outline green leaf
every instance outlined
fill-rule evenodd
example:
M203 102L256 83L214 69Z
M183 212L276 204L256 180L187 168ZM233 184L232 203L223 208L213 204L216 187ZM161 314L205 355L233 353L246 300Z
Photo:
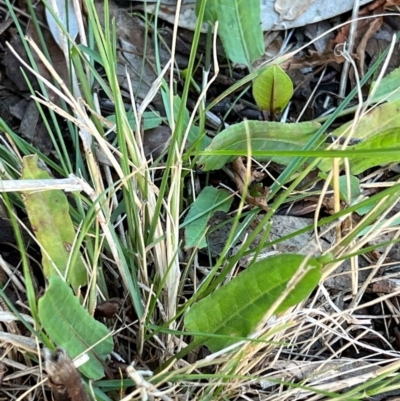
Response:
M185 219L184 224L187 223L185 230L185 248L187 249L193 247L203 248L207 246L207 244L204 233L205 233L207 227L207 223L215 211L227 212L229 209L233 199L228 192L224 190L220 190L210 186L206 186L200 193L197 198L193 203Z
M104 376L103 362L106 357L113 349L113 341L107 328L101 323L95 320L79 302L78 298L74 296L67 283L57 276L49 277L49 285L44 296L38 300L38 311L40 320L49 337L58 345L66 349L70 357L74 358L82 353L86 352L88 348L93 347L88 353L89 360L78 369L88 378L96 381Z
M304 261L306 256L290 254L284 254L267 258L257 262L252 265L227 284L193 305L185 317L185 325L188 331L223 335L227 338L202 336L206 345L214 352L226 347L238 341L235 337L246 337L252 332L274 303L286 289L287 285ZM305 299L311 293L318 283L321 277L322 264L315 259L311 259L307 261L306 273L274 313L280 313Z
M361 193L360 182L358 178L352 175L348 176L350 177L344 176L340 176L339 179L339 185L341 197L349 206ZM351 197L349 199L347 188L348 190L348 182L349 180L350 188L350 192Z
M253 95L258 107L262 110L266 110L271 113L278 114L284 109L291 98L293 94L293 84L289 76L277 65L273 65L264 70L254 81L253 86Z
M196 15L198 16L200 10L201 2L206 1L206 5L204 14L203 21L208 23L213 24L217 21L217 13L216 6L218 3L214 0L196 0Z
M76 291L87 283L87 274L85 266L79 253L75 261L70 262L70 258L73 244L75 240L75 230L69 212L69 204L66 195L60 190L37 191L31 191L23 193L23 197L28 217L35 235L38 241L43 248L42 253L42 260L43 272L46 278L60 274L65 276L68 268L67 280ZM48 179L52 178L47 171L39 167L39 160L37 154L23 157L23 165L22 178L34 180L37 179Z
M379 85L371 100L372 103L376 103L384 100L388 102L394 101L400 99L400 88L399 84L400 76L400 68L397 68L384 77L379 83ZM375 81L372 85L376 85Z
M400 99L395 101L383 104L370 110L359 120L355 126L351 136L351 138L365 140L388 129L393 128L400 127ZM353 121L350 121L337 129L331 133L332 136L337 137L341 136L343 133L343 137L347 137L352 127Z
M379 150L400 148L400 127L398 128L390 128L378 133L375 133L364 141L355 145L349 146L345 149L350 150ZM391 153L385 155L377 153L376 155L367 157L347 157L350 161L350 170L352 175L357 175L372 167L384 165L396 162L400 162L400 152L399 155ZM318 166L320 170L325 172L331 169L332 165L332 161L329 159L323 159ZM383 121L382 126L386 125Z
M359 150L364 149L371 149L400 148L400 128L392 128L384 131L361 143L354 145L348 148ZM396 162L400 162L400 151L398 156L390 156L384 155L373 157L369 157L357 158L353 160L350 159L350 168L351 174L356 175L361 173L370 168Z
M233 125L219 133L212 141L210 145L206 149L206 151L221 150L238 150L244 152L248 149L248 141L251 148L258 151L267 150L301 150L319 128L321 126L317 123L309 122L295 123L291 124L275 122L245 121L238 124ZM198 163L206 171L219 169L228 163L236 159L238 156L222 156L204 155L199 158ZM264 157L256 156L257 161L267 161L271 160L277 163L286 165L293 159L289 157L276 157L266 156Z
M218 33L227 55L230 60L236 63L243 64L251 68L251 64L258 59L264 54L264 45L262 28L261 23L261 5L260 0L208 0L205 13L205 20L213 23L218 20L219 24ZM197 0L197 10L199 6L201 0Z
M149 111L151 112L144 112L143 115L143 127L144 131L154 128L158 127L162 122L162 120L159 114L153 111ZM132 130L136 130L136 121L134 115L132 111L128 112L130 113L127 113L128 118L128 122ZM115 114L107 116L107 120L108 120L113 123L116 123L116 119Z

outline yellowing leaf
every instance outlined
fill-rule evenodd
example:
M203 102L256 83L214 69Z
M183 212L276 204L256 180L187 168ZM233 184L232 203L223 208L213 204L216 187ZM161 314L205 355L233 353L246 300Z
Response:
M400 99L382 104L368 111L357 123L353 131L352 129L353 121L344 124L331 133L332 136L337 137L344 135L345 138L351 131L353 139L366 139L371 138L375 135L385 130L400 127Z
M75 238L75 230L69 212L69 204L66 195L60 190L49 190L47 191L31 191L24 193L24 201L30 222L35 235L42 248L42 258L43 272L46 278L60 274L64 276L68 271L67 280L73 287L75 291L81 286L87 284L87 278L86 269L79 254L74 263L70 264L70 256ZM39 160L37 155L31 155L23 158L23 179L49 179L51 178L47 171L39 167Z
M265 70L254 80L253 89L253 95L258 107L263 110L267 110L271 113L277 114L281 112L283 108L287 105L293 94L293 83L287 74L277 65L273 65Z

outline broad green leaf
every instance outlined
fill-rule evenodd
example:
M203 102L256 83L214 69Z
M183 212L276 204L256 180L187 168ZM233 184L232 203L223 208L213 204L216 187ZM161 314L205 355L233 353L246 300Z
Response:
M208 0L206 5L205 20L213 23L218 20L219 22L218 33L228 57L233 62L246 65L250 68L252 63L261 57L264 52L264 45L262 28L261 23L261 5L260 0ZM197 0L197 10L199 6L201 0Z
M162 122L162 120L159 114L155 112L151 111L149 112L144 112L143 115L143 127L144 131L154 128L158 127ZM136 130L136 121L133 113L132 111L128 113L127 114L128 118L128 122L132 130ZM116 119L115 114L108 116L107 119L108 120L113 123L116 123Z
M350 205L360 194L361 193L360 182L358 178L352 175L348 176L350 177L344 176L340 176L339 179L339 185L341 197L346 203ZM350 197L349 199L348 188L348 182L349 180L350 192Z
M268 111L272 113L279 114L286 106L293 94L293 84L289 76L277 65L272 65L266 69L259 75L255 78L253 85L253 95L258 107L262 110Z
M398 128L391 128L375 134L364 141L355 145L349 146L348 145L347 150L364 150L389 149L399 148L400 144L400 127ZM398 156L379 154L373 157L359 157L349 158L350 162L350 170L352 175L357 175L372 167L379 166L400 161L400 150ZM328 171L332 166L332 161L328 159L324 159L319 163L318 168L322 171Z
M95 320L79 302L78 298L74 296L68 285L63 279L58 276L49 277L49 286L46 291L44 296L39 299L38 304L38 312L41 323L49 336L57 345L66 349L70 357L74 358L84 352L91 348L88 352L89 360L78 369L88 378L96 381L104 376L103 362L108 354L112 353L113 347L113 341L107 328L101 323Z
M217 135L206 149L206 151L221 150L238 150L246 152L248 148L248 141L250 141L251 148L258 151L267 150L301 150L319 128L320 124L311 122L295 123L291 124L275 122L246 121L233 125L224 130ZM206 171L219 169L228 163L236 159L238 156L204 155L199 158L198 163ZM293 159L289 157L272 157L268 156L264 157L257 156L256 160L263 161L267 161L271 160L278 163L286 165Z
M388 129L393 128L400 127L400 115L399 111L400 107L400 99L392 102L382 104L368 111L357 123L354 129L354 131L351 137L355 139L360 139L362 140L370 138L379 133ZM351 120L331 133L331 136L338 137L345 133L344 137L351 132L350 131L353 122Z
M206 1L206 5L204 15L203 21L208 23L213 24L217 21L217 12L216 5L218 4L216 0L196 0L196 15L199 15L200 5L203 1Z
M197 198L193 203L185 219L184 223L187 223L185 230L185 248L187 249L193 247L203 248L207 246L207 243L204 235L207 227L207 223L215 211L227 212L229 209L233 199L227 191L221 190L207 185L200 193ZM214 206L218 204L220 206Z
M284 254L264 259L255 263L227 284L193 305L185 317L185 325L188 331L213 334L226 335L226 338L204 336L204 342L213 352L217 351L238 341L235 337L246 337L252 332L274 303L286 289L287 285L304 261L306 256L291 254ZM318 283L321 277L321 263L315 259L309 259L306 266L307 272L285 299L275 312L280 313L305 299L311 293Z
M70 257L76 233L69 212L69 204L66 195L60 190L36 191L31 191L23 193L23 197L29 219L34 233L38 241L43 248L42 253L42 260L43 272L46 278L60 274L64 276L68 270L67 281L71 284L76 292L80 286L86 285L87 281L87 274L85 266L79 253L75 261L70 263ZM39 160L37 154L23 157L23 164L22 179L48 179L52 178L47 171L39 167Z
M361 143L351 146L350 148L358 150L365 149L370 149L399 148L399 155L396 157L384 156L357 158L353 160L350 160L350 168L351 174L356 175L361 173L370 168L396 162L400 162L400 128L392 128L384 131Z
M379 83L379 85L371 100L371 103L376 103L383 100L389 102L394 101L400 99L400 88L399 84L400 76L400 68L397 68L384 77ZM376 86L376 83L372 84Z

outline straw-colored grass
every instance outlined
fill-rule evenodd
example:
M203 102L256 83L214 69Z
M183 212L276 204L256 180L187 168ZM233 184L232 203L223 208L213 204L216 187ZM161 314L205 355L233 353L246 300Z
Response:
M215 354L207 354L204 348L196 350L184 358L179 357L192 338L181 334L184 330L182 319L198 289L193 277L203 283L216 277L221 268L230 269L231 275L237 274L236 264L247 250L248 246L274 217L274 212L281 204L306 193L310 188L300 190L296 187L313 167L296 173L296 163L288 167L281 177L297 174L295 180L283 185L277 182L272 189L270 211L261 215L260 221L237 254L227 257L229 245L212 268L202 266L196 250L184 251L180 227L185 212L196 195L195 150L188 156L186 148L190 126L197 119L205 121L207 117L203 103L210 85L218 73L217 57L214 52L214 75L202 88L188 126L184 126L184 112L194 67L200 29L196 33L179 111L173 110L174 45L169 64L158 67L160 74L146 98L139 105L131 88L130 99L137 130L131 130L116 76L115 40L112 26L102 27L92 4L88 3L88 14L97 51L104 66L105 78L115 105L116 125L109 129L96 105L96 99L86 99L81 92L82 79L96 78L87 57L80 48L74 47L85 75L79 75L71 64L70 73L73 90L68 88L34 42L26 37L25 43L46 65L54 81L50 82L41 77L34 67L23 63L42 84L43 93L32 93L32 98L45 110L44 119L51 110L63 128L66 119L78 134L79 140L73 152L80 153L84 167L54 161L66 159L62 151L50 159L34 149L2 122L3 132L0 159L0 197L14 228L22 266L11 266L1 258L0 265L10 279L2 290L1 314L3 351L2 364L14 373L6 372L0 394L10 400L42 400L47 383L35 330L41 329L35 306L39 295L32 267L41 266L36 255L30 255L25 241L35 242L35 236L19 216L23 208L20 194L30 190L43 191L59 188L69 194L72 216L77 229L77 240L74 246L82 249L89 277L85 306L89 306L119 293L118 284L122 284L125 305L122 312L109 324L117 351L130 366L126 372L134 383L121 380L107 380L89 384L89 392L100 400L279 400L366 399L376 394L399 389L399 352L393 343L391 327L399 322L398 291L366 297L370 285L381 280L378 271L391 265L387 257L400 235L397 225L392 224L400 216L395 210L400 186L398 180L388 181L383 178L384 168L361 180L361 189L385 188L378 201L359 223L350 219L355 208L341 206L337 182L340 170L336 162L322 189L313 190L320 198L315 217L315 253L321 253L319 245L327 231L337 236L323 254L333 253L333 262L323 271L323 279L310 298L277 317L270 313L250 337L253 341L243 341ZM172 131L171 141L163 162L148 161L144 153L141 126L144 111L159 91L172 116L168 123ZM21 158L36 151L57 178L43 182L20 180ZM393 236L377 260L368 259L369 278L359 284L360 260L368 257L364 248L390 231ZM351 286L343 290L332 290L325 285L325 279L340 274L350 275ZM318 212L333 181L334 215L321 220ZM63 109L50 102L46 94L50 89L66 103ZM368 107L360 103L356 113L353 129ZM248 209L242 197L235 224ZM19 300L10 302L7 296L9 288L18 295ZM337 273L345 261L352 267L346 273ZM22 319L32 330L32 334L15 322ZM344 219L351 222L346 234L341 229ZM113 130L117 139L111 143L108 135ZM132 305L136 315L129 311L126 305ZM63 53L69 58L67 43ZM374 307L381 312L369 313ZM174 29L174 39L177 34L177 23ZM234 187L229 189L238 196ZM261 251L265 243L255 250ZM368 231L360 232L369 225Z

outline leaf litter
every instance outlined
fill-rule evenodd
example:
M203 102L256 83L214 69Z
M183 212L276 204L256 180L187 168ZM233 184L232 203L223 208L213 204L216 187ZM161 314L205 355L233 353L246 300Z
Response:
M238 241L234 241L228 259L237 257L237 264L232 271L233 276L240 276L255 254L259 257L274 254L280 264L279 256L293 253L317 255L333 251L338 260L326 265L322 272L325 278L304 302L297 307L276 316L276 333L263 332L268 340L279 341L286 346L276 347L266 344L254 344L245 349L247 361L254 356L251 366L239 366L235 374L252 377L261 368L269 367L267 373L260 376L256 384L249 379L247 383L249 389L242 394L247 396L262 392L264 399L276 398L274 380L301 382L322 391L345 391L348 386L362 384L384 372L382 366L398 357L399 344L394 340L396 333L393 327L397 322L397 306L393 292L398 290L396 279L397 272L388 268L397 264L397 212L391 203L375 234L347 239L348 232L359 225L367 231L379 216L373 216L376 203L368 204L368 200L385 188L388 192L396 183L396 165L387 168L386 164L399 161L384 156L371 159L367 157L361 160L362 167L352 164L350 172L358 177L359 191L346 197L335 195L329 201L322 195L322 201L312 199L309 192L323 194L326 188L321 188L321 181L335 179L328 175L332 170L330 160L325 169L315 169L304 177L299 190L293 192L289 202L280 208L264 228L247 248L241 247L258 227L254 220L250 225L239 215L239 227L243 222L247 228ZM217 125L224 126L225 130L208 129L213 138L207 150L229 150L228 142L242 142L246 145L233 148L242 154L235 157L203 155L200 165L211 171L210 175L216 194L220 194L220 185L236 195L247 194L244 200L246 213L252 213L259 206L264 211L257 216L260 225L270 209L274 184L285 166L290 166L291 160L285 156L268 155L256 158L249 166L244 158L247 153L246 129L238 130L238 121L250 116L257 120L267 117L250 104L253 99L247 95L241 99L231 92L228 100L235 100L234 115L224 120L220 116L228 111L215 112ZM144 99L158 76L153 38L149 35L147 45L144 40L149 28L143 20L111 2L111 13L116 19L118 43L119 85L128 97L132 87L137 99ZM286 53L280 67L290 72L300 69L299 80L309 82L312 117L318 117L335 103L327 94L337 93L340 70L345 57L337 54L334 44L342 43L347 34L344 27L337 34L335 41L315 42L315 49L299 50L305 44L301 30L294 34L290 57ZM397 148L396 102L391 91L397 87L389 81L388 88L376 96L375 101L387 98L390 102L376 107L363 115L354 128L352 122L340 121L341 127L331 133L332 138L344 141L356 138L364 141L346 149ZM357 61L360 75L371 66L371 60L378 52L370 47L373 42L376 49L382 49L382 28L385 29L385 18L375 16L394 3L377 1L360 10L360 16L372 16L372 24L357 26L356 49L354 56ZM149 154L156 159L169 151L168 144L173 133L167 126L159 125L150 129L156 130ZM284 144L284 131L277 130L275 136L278 146L276 151L302 148L320 128L320 124L304 118L299 124L313 126L309 133L300 131L298 136L309 135L304 141L298 138L293 140L294 148ZM188 274L185 298L195 291L195 283L204 281L214 266L199 255L196 268ZM39 119L36 111L24 117L24 111L14 107L14 113L21 121L20 134L31 143L37 135L29 131L29 126L35 127ZM249 121L252 134L267 131L266 150L271 150L268 133L274 125L286 128L285 121ZM227 87L221 82L228 82L231 76L228 68L222 70L218 88L211 87L207 101L212 102ZM319 1L315 1L286 17L287 27L293 26L290 21L303 18ZM288 385L284 397L306 398L310 396L309 390L295 388ZM315 220L328 219L331 214L345 212L350 207L354 208L342 220L329 222L316 227ZM192 27L188 10L194 11L194 2L185 1L182 15L187 27ZM309 209L303 208L304 217L289 214L307 197ZM163 2L161 17L173 15L175 3ZM156 95L151 106L164 118L161 96ZM34 144L57 160L53 146ZM162 65L166 64L170 55L167 44L160 52ZM241 206L234 200L230 209L223 209L232 218ZM225 229L225 238L218 232L217 239L224 248L232 226ZM193 188L205 188L201 172L193 181ZM291 104L286 121L296 122L297 112ZM196 384L190 388L200 397L207 392ZM187 64L188 55L184 50L178 61L181 67ZM211 254L212 260L217 260L223 250L217 247ZM237 81L246 76L239 67L235 72ZM334 28L337 21L330 20L323 31ZM240 395L240 390L227 386L229 394ZM201 226L217 224L210 220L210 212ZM190 44L190 34L182 33L181 40ZM347 193L347 183L341 183L339 194ZM17 64L11 64L8 69L10 80ZM363 349L364 357L360 358L352 349ZM375 362L373 354L380 354L387 358ZM300 107L304 107L305 99L293 99ZM172 40L171 29L165 26L166 37ZM283 37L280 33L274 40L283 46ZM66 71L64 58L56 69ZM249 140L255 150L263 150L262 146ZM184 85L184 78L177 77L178 89ZM131 311L122 309L133 322L135 318ZM222 347L209 347L214 350L223 348L229 343L220 339ZM231 163L227 177L220 171ZM148 383L142 386L143 393L150 392ZM355 255L343 262L340 255ZM202 327L192 326L191 330L208 331ZM254 331L253 327L240 335L246 336ZM307 36L315 36L319 31L314 24L315 30ZM377 401L381 398L371 393L370 398ZM147 11L152 12L155 6L149 3ZM277 115L266 118L280 118L280 110L276 110ZM112 160L108 159L107 168L114 166ZM357 83L356 75L352 75L353 85ZM154 266L149 258L147 262L150 269ZM98 10L101 16L104 12L101 4ZM303 362L294 362L299 354ZM59 100L51 97L51 101L57 105ZM214 146L225 136L222 145ZM146 350L152 352L152 346L146 345ZM123 349L125 344L121 340L118 345ZM8 168L13 162L5 159ZM399 66L395 61L390 69ZM278 45L275 56L279 55L280 50ZM133 357L131 353L127 359L129 363ZM14 78L14 83L20 82L20 78ZM137 327L137 336L143 328ZM209 242L206 247L210 248L214 245ZM398 57L394 51L392 60ZM205 310L211 310L212 302ZM165 311L160 307L161 317ZM195 136L198 129L190 133ZM250 255L242 256L247 250ZM142 132L144 142L147 136ZM184 258L185 264L191 258ZM143 277L143 284L149 278ZM102 358L112 350L108 349ZM289 185L290 181L279 184ZM281 8L281 16L286 12ZM368 212L372 217L368 222ZM314 358L322 359L315 363ZM316 211L316 217L310 215ZM368 252L362 251L367 246ZM283 2L274 4L282 6Z

